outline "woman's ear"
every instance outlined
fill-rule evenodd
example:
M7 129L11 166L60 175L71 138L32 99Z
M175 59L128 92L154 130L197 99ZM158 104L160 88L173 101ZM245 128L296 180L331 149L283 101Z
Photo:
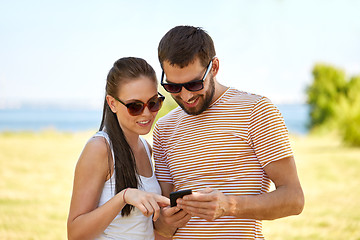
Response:
M115 105L116 100L111 96L110 95L106 95L106 99L107 103L109 106L112 112L115 113L117 112L116 103Z

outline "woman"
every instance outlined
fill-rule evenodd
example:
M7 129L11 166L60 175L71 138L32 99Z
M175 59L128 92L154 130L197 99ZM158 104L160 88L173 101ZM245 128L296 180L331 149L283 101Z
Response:
M157 80L154 70L144 59L130 57L120 59L115 62L107 77L106 94L101 125L99 130L87 143L76 165L72 198L68 220L68 239L154 239L153 222L159 217L160 207L169 205L169 199L160 195L161 191L153 171L151 156L151 147L140 135L148 134L164 99L157 91Z

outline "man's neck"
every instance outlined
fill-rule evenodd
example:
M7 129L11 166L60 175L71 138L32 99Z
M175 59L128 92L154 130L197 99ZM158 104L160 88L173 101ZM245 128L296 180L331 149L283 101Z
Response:
M218 99L227 91L229 87L223 85L219 83L215 80L215 92L213 97L212 102L213 103Z

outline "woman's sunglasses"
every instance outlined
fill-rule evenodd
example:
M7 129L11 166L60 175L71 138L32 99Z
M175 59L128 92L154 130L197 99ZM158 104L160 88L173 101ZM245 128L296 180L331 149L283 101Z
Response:
M116 97L113 98L116 99L116 100L126 106L128 111L130 115L135 116L142 114L146 106L150 110L148 111L155 112L159 111L165 98L164 96L159 93L157 93L161 96L155 96L147 101L147 103L143 103L142 101L137 100L133 102L129 103L126 104Z
M177 93L181 92L182 88L183 87L189 91L193 91L191 92L202 90L204 87L204 81L212 67L212 60L211 60L206 69L206 71L204 75L201 80L196 80L181 84L171 83L164 83L164 78L165 74L163 70L162 73L161 80L161 84L166 91L170 93Z

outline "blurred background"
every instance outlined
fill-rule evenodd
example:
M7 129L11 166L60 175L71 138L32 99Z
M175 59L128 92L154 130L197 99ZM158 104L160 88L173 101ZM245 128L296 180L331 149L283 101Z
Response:
M360 198L360 192L357 187L360 182L355 170L360 168L360 24L359 16L360 0L334 0L298 1L292 0L214 1L210 0L188 1L122 1L118 0L96 1L40 1L10 1L0 0L0 204L0 239L66 239L66 220L71 193L74 167L84 145L100 125L106 75L114 62L121 57L132 56L145 58L154 68L160 79L161 69L157 59L157 48L159 40L171 28L178 25L189 25L202 27L213 38L220 63L220 69L217 79L224 85L269 97L281 111L288 127L307 201L305 209L302 215L264 223L264 232L268 239L360 239L360 210L356 210L355 200ZM160 117L176 106L169 95L159 115ZM151 133L148 138L151 143Z

